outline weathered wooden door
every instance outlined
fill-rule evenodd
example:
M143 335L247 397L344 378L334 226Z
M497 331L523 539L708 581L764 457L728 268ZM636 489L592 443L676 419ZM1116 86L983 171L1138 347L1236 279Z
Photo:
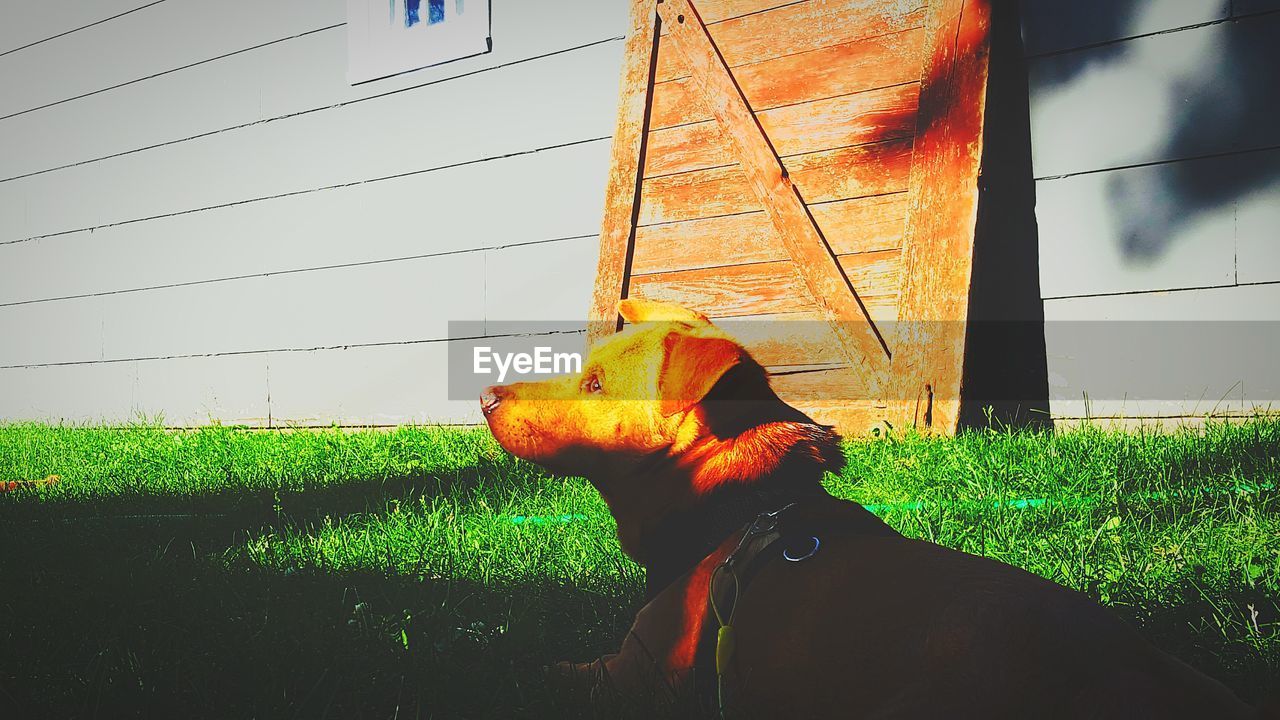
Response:
M958 409L977 200L990 13L987 0L634 0L592 313L594 334L616 331L615 303L621 297L640 296L682 302L732 326L771 374L781 397L849 433L864 433L874 426L911 424L953 432Z

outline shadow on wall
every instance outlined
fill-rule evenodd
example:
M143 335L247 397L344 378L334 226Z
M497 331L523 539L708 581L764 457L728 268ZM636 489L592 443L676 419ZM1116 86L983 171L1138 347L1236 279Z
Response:
M978 213L970 294L970 319L966 332L966 353L962 383L964 391L959 420L961 427L984 427L992 423L1021 427L1050 427L1044 312L1039 279L1039 247L1032 165L1026 63L1023 57L1016 0L997 0L993 3L992 38L984 132L984 150L980 180L983 190Z
M1224 0L1198 6L1178 0L1090 0L1066 3L1055 0L1023 0L1023 37L1032 56L1095 43L1105 43L1036 60L1032 92L1037 101L1062 101L1058 110L1082 117L1077 137L1064 144L1058 136L1042 139L1071 147L1037 149L1037 176L1058 175L1060 166L1040 167L1040 152L1061 154L1079 147L1082 158L1095 156L1083 146L1106 141L1115 147L1098 152L1098 167L1071 167L1066 174L1274 147L1280 143L1276 122L1280 107L1280 12L1249 16L1183 31L1117 43L1108 41L1191 24L1209 23L1229 17L1231 4ZM1272 184L1280 177L1280 164L1274 156L1242 157L1215 162L1181 162L1160 166L1157 172L1115 172L1105 181L1114 225L1124 258L1141 263L1156 262L1168 251L1179 230L1211 212ZM1089 125L1102 126L1095 136Z

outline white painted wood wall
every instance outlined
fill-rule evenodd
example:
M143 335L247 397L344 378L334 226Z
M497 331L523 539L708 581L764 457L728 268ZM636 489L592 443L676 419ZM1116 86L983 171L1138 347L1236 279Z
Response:
M478 421L474 401L448 401L444 380L447 320L565 320L585 317L590 294L627 12L623 0L492 0L494 50L489 54L352 88L345 83L345 0L81 0L77 3L4 0L0 34L0 418L90 422L162 417L168 424L379 424ZM1192 142L1168 143L1170 118L1205 89L1204 70L1228 72L1221 55L1240 34L1263 34L1273 41L1260 57L1280 65L1278 0L1138 0L1133 14L1111 31L1053 20L1052 5L1102 13L1118 0L1024 0L1041 256L1054 413L1077 417L1099 370L1141 383L1163 350L1077 347L1054 329L1062 319L1280 318L1280 184L1275 178L1205 209L1160 203L1159 190L1187 168L1230 175L1280 164L1280 132L1272 114L1243 119L1231 132L1209 126ZM1216 377L1187 377L1184 400L1141 404L1095 398L1092 414L1179 415L1203 413L1254 369L1231 366ZM1128 226L1116 212L1118 187L1164 231L1157 252L1126 253Z
M1280 0L1022 0L1023 38L1028 61L1042 294L1045 304L1051 409L1056 416L1189 416L1280 408L1280 336L1280 123ZM1113 323L1113 345L1086 345L1078 340L1096 330L1074 321ZM1211 321L1200 325L1173 325L1174 332L1153 329L1160 321ZM1198 336L1179 337L1181 328Z
M356 87L346 85L345 0L85 0L76 4L5 0L0 41L0 419L115 421L162 416L166 423L329 424L478 421L474 401L448 401L444 379L447 320L585 319L593 276L627 12L625 2L493 0L492 53Z

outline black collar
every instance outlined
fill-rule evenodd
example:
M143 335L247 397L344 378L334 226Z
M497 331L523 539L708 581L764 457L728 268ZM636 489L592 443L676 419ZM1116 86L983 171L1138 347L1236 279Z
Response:
M818 480L796 482L771 479L763 483L735 484L720 488L701 499L695 507L673 514L657 527L643 549L647 573L645 602L651 600L669 585L694 568L729 537L763 512L776 510L790 503L827 495Z

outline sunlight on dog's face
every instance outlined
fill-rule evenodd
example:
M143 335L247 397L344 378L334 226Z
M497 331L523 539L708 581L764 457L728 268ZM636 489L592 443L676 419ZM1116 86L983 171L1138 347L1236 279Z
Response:
M697 430L684 420L726 370L746 355L744 350L712 325L703 315L671 304L624 299L618 310L633 326L592 346L580 375L488 388L480 401L490 428L500 444L513 454L561 473L588 475L619 470L616 465L693 439L681 437Z

